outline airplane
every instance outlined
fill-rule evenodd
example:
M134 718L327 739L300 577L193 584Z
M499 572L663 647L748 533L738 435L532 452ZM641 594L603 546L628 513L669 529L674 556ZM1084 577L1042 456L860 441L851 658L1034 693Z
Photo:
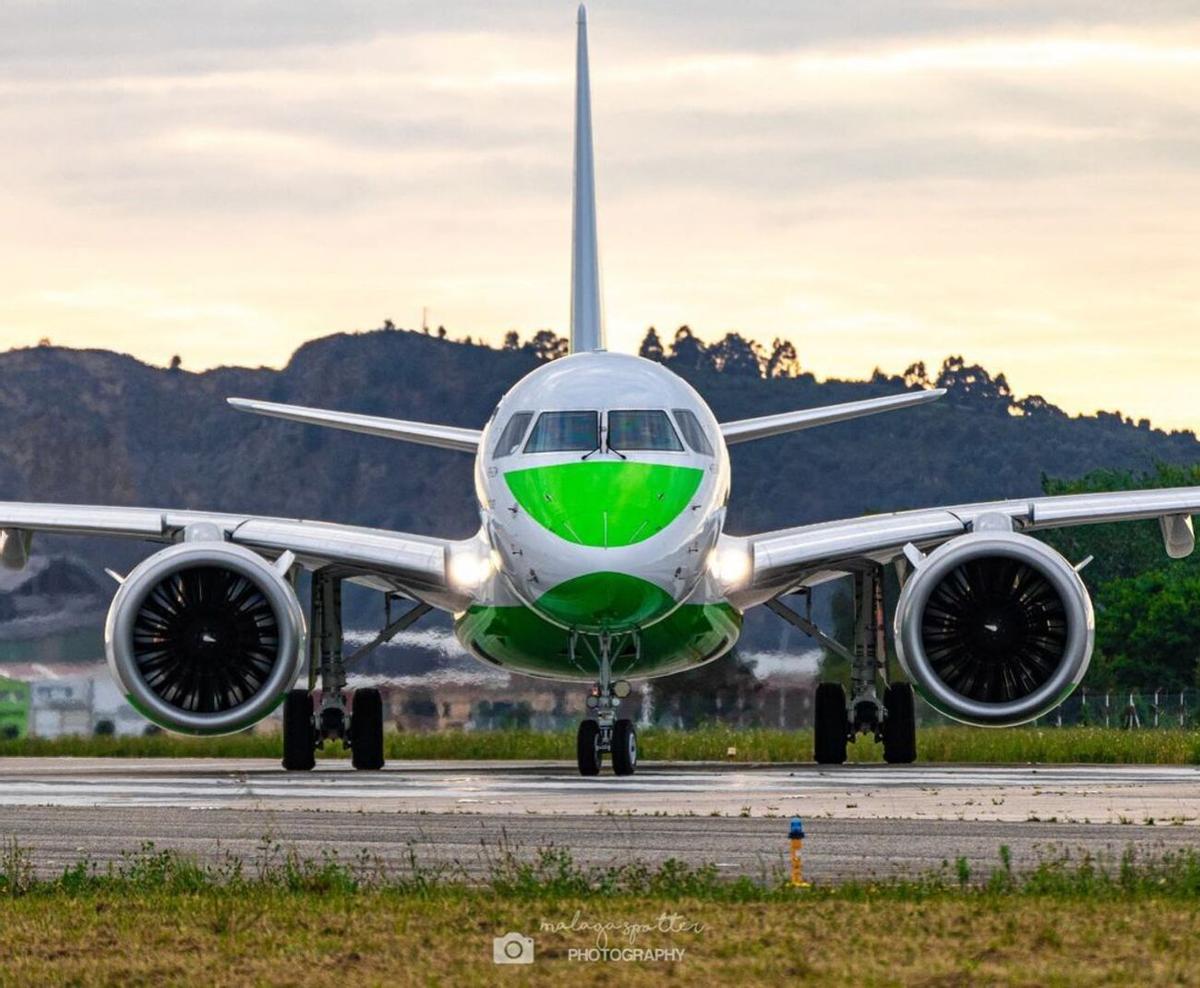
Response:
M342 740L356 769L377 770L384 765L382 700L378 689L347 690L346 667L435 609L452 615L457 639L481 662L523 674L584 684L588 714L577 729L577 771L596 777L606 755L616 776L634 775L639 755L636 728L618 713L635 680L650 680L713 661L736 645L746 610L762 605L850 661L850 687L824 682L815 689L814 750L817 763L840 764L855 736L872 736L889 764L916 758L915 690L940 713L969 724L997 727L1027 722L1055 708L1080 683L1092 654L1095 618L1080 569L1030 533L1053 527L1157 518L1168 557L1184 558L1196 547L1191 516L1200 506L1200 487L1002 500L881 514L744 535L724 530L731 485L729 446L936 401L944 392L925 390L721 423L691 386L660 363L606 350L600 287L586 12L581 5L577 19L570 353L527 374L503 396L480 430L236 398L228 402L245 412L472 454L481 527L472 539L452 540L327 522L188 510L0 502L0 565L18 569L28 561L34 532L122 536L167 544L118 580L104 632L107 663L132 705L150 720L175 732L206 735L244 730L283 706L282 763L287 770L310 771L325 740ZM346 580L382 593L387 618L375 638L348 656L344 651L340 589ZM812 588L846 577L853 581L856 619L851 643L838 642L811 618ZM890 566L901 579L892 632L906 681L887 681L884 573ZM310 573L305 607L298 597L302 572Z

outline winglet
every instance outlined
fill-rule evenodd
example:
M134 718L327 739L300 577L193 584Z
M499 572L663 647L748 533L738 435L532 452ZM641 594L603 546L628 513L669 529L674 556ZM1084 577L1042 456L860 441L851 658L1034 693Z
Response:
M572 271L570 337L571 352L579 352L605 349L605 338L601 298L597 234L593 141L592 137L586 8L582 3L578 9L577 28L576 79L572 244Z

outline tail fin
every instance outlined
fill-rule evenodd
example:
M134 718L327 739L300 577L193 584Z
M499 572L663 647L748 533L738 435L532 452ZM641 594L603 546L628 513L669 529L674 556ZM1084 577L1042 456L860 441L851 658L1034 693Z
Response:
M605 349L605 337L602 312L597 237L594 169L587 39L586 7L581 3L578 14L576 72L571 308L570 338L571 352Z

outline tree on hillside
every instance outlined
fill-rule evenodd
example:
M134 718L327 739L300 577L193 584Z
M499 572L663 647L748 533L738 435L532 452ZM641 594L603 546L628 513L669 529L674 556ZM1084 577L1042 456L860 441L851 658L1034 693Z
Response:
M673 340L670 354L664 362L677 369L700 371L716 369L705 345L693 332L688 325L684 325L677 330Z
M924 361L919 361L909 365L902 375L905 385L909 388L927 389L933 387Z
M952 356L945 359L936 382L937 387L946 389L952 399L974 399L993 404L995 410L1006 412L1013 404L1012 393L1003 373L994 377L980 365L966 365L962 356Z
M510 330L505 334L502 349L509 351L515 351L521 349L521 345L519 333L515 330Z
M1062 409L1052 404L1042 396L1034 394L1016 401L1015 406L1023 416L1044 416L1065 418L1066 414Z
M1161 687L1172 691L1200 685L1200 571L1195 567L1175 564L1142 573L1135 577L1113 580L1103 585L1095 595L1097 648L1089 681L1116 688L1149 690Z
M568 355L570 348L569 340L565 337L558 336L553 330L545 329L539 331L522 347L525 351L532 354L540 361L546 362Z
M661 340L655 328L651 326L644 337L639 350L639 356L661 363L665 358L665 351Z
M737 333L728 333L724 338L707 348L708 356L719 373L749 377L761 377L764 359L758 343L746 339Z
M772 345L772 352L766 360L764 371L765 377L773 379L778 378L793 378L799 376L801 369L800 362L795 347L790 340L775 338Z

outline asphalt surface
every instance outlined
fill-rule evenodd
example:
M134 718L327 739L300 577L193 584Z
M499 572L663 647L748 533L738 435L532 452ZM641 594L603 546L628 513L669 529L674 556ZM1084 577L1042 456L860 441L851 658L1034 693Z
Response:
M474 876L488 873L505 853L532 856L544 847L566 848L580 864L608 866L638 859L652 865L672 857L742 875L771 876L785 867L788 817L804 817L806 872L816 881L930 871L965 857L978 877L997 865L1001 844L1009 847L1016 868L1030 867L1043 856L1084 850L1115 858L1132 844L1141 854L1200 845L1200 771L1187 767L853 766L830 770L813 766L649 765L631 779L581 779L562 763L405 763L378 773L354 773L342 762L323 763L314 773L288 775L266 761L0 759L0 836L28 849L40 874L52 874L85 855L101 865L151 844L216 861L236 857L252 870L291 851L309 859L332 853L347 864L358 860L388 871L438 867Z

